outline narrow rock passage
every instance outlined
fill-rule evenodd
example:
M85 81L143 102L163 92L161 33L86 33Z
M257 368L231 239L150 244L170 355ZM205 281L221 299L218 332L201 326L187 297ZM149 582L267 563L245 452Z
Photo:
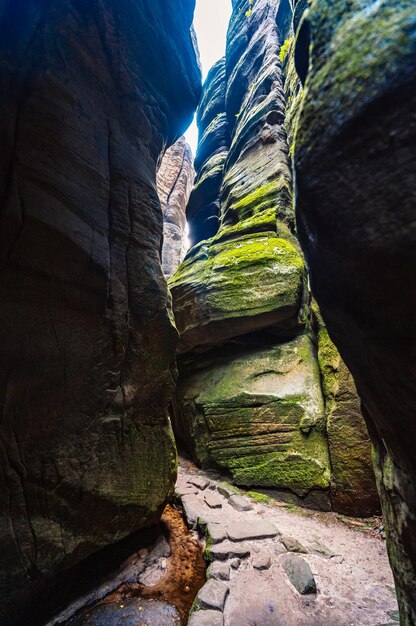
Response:
M202 548L196 534L187 528L182 512L169 504L165 509L161 520L167 532L167 540L161 534L153 547L143 548L129 559L106 583L95 591L96 602L92 601L93 595L84 598L84 609L78 610L77 616L69 621L58 619L52 621L48 626L68 625L66 626L182 626L186 625L193 600L204 582L206 565L202 557ZM124 584L116 583L122 578L126 579Z
M207 581L198 594L189 622L189 626L388 626L398 624L397 603L384 540L373 532L370 523L357 526L332 513L319 513L293 507L261 496L257 499L241 492L223 480L219 473L200 470L186 459L181 459L175 494L181 498L189 525L205 533L207 544L205 556L211 563L207 573Z

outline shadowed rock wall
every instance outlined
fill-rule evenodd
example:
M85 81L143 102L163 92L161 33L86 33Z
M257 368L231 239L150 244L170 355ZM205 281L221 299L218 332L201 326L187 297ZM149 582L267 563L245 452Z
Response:
M416 394L415 354L416 256L415 208L416 204L415 166L416 160L416 19L414 3L410 0L393 0L389 2L315 0L298 37L297 57L303 67L307 85L295 143L295 163L297 187L297 212L300 237L310 266L312 287L331 335L353 375L364 407L364 412L375 449L375 465L383 509L388 522L388 545L401 607L401 624L414 626L416 622L416 474L414 401Z
M0 157L0 318L1 336L0 381L1 406L0 449L2 470L0 480L0 623L9 624L8 605L13 607L14 623L29 623L18 616L31 592L36 593L45 578L156 520L173 487L176 469L176 453L167 409L173 390L172 370L177 337L170 320L168 295L159 260L163 224L154 174L160 153L178 138L189 123L199 97L200 74L190 32L194 1L117 0L77 1L15 0L0 2L0 134L3 142Z

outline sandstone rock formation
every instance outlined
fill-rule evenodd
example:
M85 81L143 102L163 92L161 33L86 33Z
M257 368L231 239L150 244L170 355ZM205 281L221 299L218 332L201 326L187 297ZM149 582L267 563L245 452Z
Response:
M195 173L193 166L193 158L191 149L182 136L176 143L167 150L163 157L157 173L157 188L163 215L163 233L162 266L165 277L169 278L176 270L186 254L187 246L186 217L186 208L193 185Z
M378 486L389 527L388 534L390 557L395 575L401 611L401 625L416 624L416 474L414 400L416 394L414 313L416 302L415 274L416 254L415 208L416 202L415 167L416 111L416 28L414 4L411 0L394 0L390 2L350 2L320 0L314 3L298 39L298 58L308 57L307 87L295 143L295 162L297 186L297 211L300 236L310 265L312 286L330 333L353 375L364 406L364 412L375 448Z
M216 234L219 225L218 221L220 212L219 197L223 175L224 164L227 156L230 141L227 117L225 113L225 94L226 90L225 59L220 59L212 68L208 74L200 103L197 112L197 122L201 139L196 156L195 165L197 172L195 184L190 197L186 212L189 224L191 243L195 244Z
M167 411L173 389L172 369L177 337L171 322L169 299L160 264L162 216L156 190L155 172L160 153L178 138L189 123L199 97L200 74L190 30L195 2L171 0L100 0L96 2L3 1L0 13L0 126L2 135L0 201L1 348L0 367L1 406L0 551L0 623L37 624L36 613L24 616L31 594L36 596L36 608L42 612L41 590L45 579L157 519L167 497L172 493L176 469L176 452Z
M295 232L292 199L291 160L301 87L295 68L293 51L292 10L288 3L259 0L234 2L225 58L219 61L208 75L198 113L200 129L196 183L187 210L193 246L170 282L177 326L180 333L179 360L180 377L175 418L176 433L200 465L227 468L237 484L261 487L291 494L310 506L334 509L347 514L370 514L379 508L371 466L370 447L353 382L329 338L324 345L325 329L310 311L305 266ZM340 435L349 438L348 446L339 446Z

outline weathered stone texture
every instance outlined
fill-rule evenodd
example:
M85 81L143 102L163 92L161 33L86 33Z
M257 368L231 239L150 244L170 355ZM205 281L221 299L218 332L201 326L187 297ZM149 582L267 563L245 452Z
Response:
M175 424L176 433L200 464L226 467L237 484L273 489L317 507L331 507L343 513L367 514L378 509L370 458L370 447L352 380L340 358L327 364L320 326L312 324L305 267L294 226L291 162L302 90L295 66L292 9L287 1L234 1L225 60L218 61L209 75L198 114L201 133L198 165L203 173L215 171L216 181L207 195L199 192L199 177L188 208L191 231L196 221L199 236L171 281L176 323L180 333L179 358L180 379ZM200 228L202 214L211 216L207 204L220 212L214 230ZM226 118L229 137L227 145L219 129ZM343 436L350 441L345 447L338 445ZM336 381L329 384L328 370Z
M167 497L172 493L176 469L176 454L167 409L173 390L172 368L177 337L169 313L169 299L160 264L162 217L156 191L155 172L160 153L186 129L199 96L199 72L190 31L194 2L110 0L92 2L31 0L0 3L0 130L3 145L0 156L0 312L1 342L0 373L1 404L0 553L0 623L9 624L8 603L12 606L14 623L30 623L19 615L31 590L36 593L45 578L156 520Z
M223 170L229 147L229 127L225 112L226 78L225 58L221 58L211 69L204 84L202 96L197 112L197 119L200 140L195 161L196 173L195 185L190 197L186 212L190 231L190 239L193 245L216 234L219 227L219 217L220 211L219 198L223 175Z
M176 423L179 433L188 433L187 446L204 466L215 464L228 469L237 483L246 486L278 487L291 490L303 498L310 490L329 487L329 459L325 433L325 420L318 364L309 337L302 335L288 342L269 347L241 345L226 346L205 354L183 366L178 399L182 406L182 423Z
M169 278L176 270L186 254L187 247L186 216L186 208L193 185L195 174L193 166L193 156L190 148L183 136L165 152L157 173L157 190L161 205L163 217L163 233L162 266L165 277Z
M416 160L416 20L413 1L393 0L389 2L349 2L321 0L314 2L299 40L299 58L310 55L306 90L295 143L295 159L299 232L309 262L312 286L330 334L355 379L374 446L378 481L384 513L387 519L390 557L396 579L403 626L416 624L416 478L414 399L416 395L414 313L416 302L415 274L416 260L415 208L416 204L415 166ZM312 43L311 50L303 44L309 39Z

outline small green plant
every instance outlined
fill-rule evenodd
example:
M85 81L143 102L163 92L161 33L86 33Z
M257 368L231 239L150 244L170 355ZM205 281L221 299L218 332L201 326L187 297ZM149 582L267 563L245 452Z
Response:
M288 53L291 44L293 39L293 37L289 37L291 38L287 38L283 44L280 49L279 56L280 61L283 63Z
M252 9L253 1L255 0L249 0L249 2L250 8L245 12L245 16L248 18L250 18L253 12Z

